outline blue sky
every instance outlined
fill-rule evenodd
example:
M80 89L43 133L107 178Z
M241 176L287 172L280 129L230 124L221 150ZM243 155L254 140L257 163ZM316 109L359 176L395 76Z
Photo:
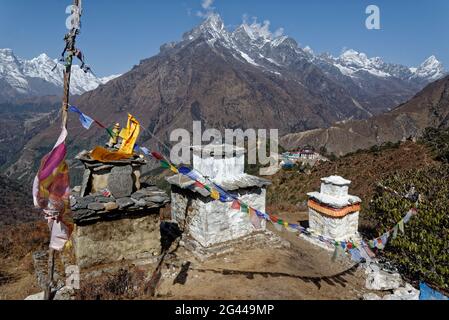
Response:
M345 47L364 52L371 56L381 56L386 61L415 66L433 53L449 68L449 0L420 1L416 0L264 0L169 0L162 1L148 0L84 0L85 13L82 19L83 27L78 44L85 54L88 62L99 76L126 72L141 60L157 54L162 43L179 40L182 34L201 22L198 12L205 12L203 1L210 2L209 10L219 12L229 29L241 24L243 15L257 17L259 21L270 20L272 32L282 27L285 34L293 37L303 46L308 45L316 52L329 52L337 56ZM56 58L63 49L62 39L65 32L65 8L72 0L0 0L0 48L12 48L19 57L31 58L43 52ZM381 12L381 30L366 30L365 25L365 8L371 4L379 5Z

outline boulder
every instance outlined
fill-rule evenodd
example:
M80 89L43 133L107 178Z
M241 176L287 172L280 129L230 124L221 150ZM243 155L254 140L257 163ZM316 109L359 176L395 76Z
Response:
M396 273L392 273L382 270L373 271L368 274L366 281L366 288L370 290L379 290L384 291L397 289L402 286L403 282L400 274Z

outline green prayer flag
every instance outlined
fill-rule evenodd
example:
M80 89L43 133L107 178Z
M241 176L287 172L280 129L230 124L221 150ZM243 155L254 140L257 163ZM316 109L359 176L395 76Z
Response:
M110 128L106 128L106 130L108 134L111 138L115 138L115 135Z
M248 213L249 211L248 206L245 204L241 204L241 211L245 213Z
M403 234L405 233L404 228L404 220L401 220L398 224L399 229L402 234Z
M170 167L170 165L167 161L163 160L159 163L161 163L161 167L167 169L171 168Z
M393 239L396 239L397 238L398 230L398 226L395 226L393 232Z

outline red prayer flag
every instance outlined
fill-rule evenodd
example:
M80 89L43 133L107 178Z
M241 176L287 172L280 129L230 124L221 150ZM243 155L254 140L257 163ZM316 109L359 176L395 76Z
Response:
M196 181L194 185L197 187L202 188L206 187L201 183L197 181Z
M232 204L232 207L230 207L234 210L240 210L240 203L236 200L234 200Z
M151 152L151 154L155 159L160 160L164 160L164 157L159 153L155 152Z

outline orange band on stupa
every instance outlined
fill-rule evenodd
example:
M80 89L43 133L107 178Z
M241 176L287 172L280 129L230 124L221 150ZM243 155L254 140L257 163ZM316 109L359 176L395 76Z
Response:
M313 200L309 200L308 203L308 207L322 214L326 215L330 217L338 218L342 218L349 214L360 211L361 207L360 203L338 209L325 206Z

